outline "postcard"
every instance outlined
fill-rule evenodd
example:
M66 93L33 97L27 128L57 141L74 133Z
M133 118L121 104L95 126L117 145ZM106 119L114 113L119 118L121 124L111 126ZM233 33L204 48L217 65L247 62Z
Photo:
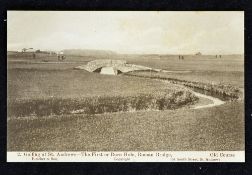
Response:
M7 16L7 162L14 162L245 162L244 81L244 11L27 11L16 11L8 10Z

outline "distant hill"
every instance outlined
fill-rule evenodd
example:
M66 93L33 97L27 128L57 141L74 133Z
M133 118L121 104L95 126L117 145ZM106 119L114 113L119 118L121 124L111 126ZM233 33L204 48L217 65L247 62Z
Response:
M98 50L82 49L64 49L63 51L65 55L80 56L86 56L97 57L101 57L112 56L117 55L117 53L112 51L106 50Z

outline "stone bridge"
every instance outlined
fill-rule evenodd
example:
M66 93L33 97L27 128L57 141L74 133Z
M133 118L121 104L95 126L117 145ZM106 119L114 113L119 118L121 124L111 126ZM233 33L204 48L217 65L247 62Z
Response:
M159 70L139 65L129 64L125 62L127 61L121 60L94 60L89 62L85 65L84 65L76 67L76 69L83 69L90 72L99 72L100 69L106 67L111 67L120 71L124 73L124 72L128 72L138 70L150 70L159 71Z

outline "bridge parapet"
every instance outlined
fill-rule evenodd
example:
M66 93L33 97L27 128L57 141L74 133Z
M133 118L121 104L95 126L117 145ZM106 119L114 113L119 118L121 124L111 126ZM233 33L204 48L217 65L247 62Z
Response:
M122 60L95 60L88 62L86 66L86 69L91 72L92 72L101 67L117 67L117 66L126 64L126 61Z
M118 70L122 72L127 72L141 70L150 70L161 71L157 69L154 69L147 67L139 65L129 64L125 63L127 62L123 60L94 60L89 62L85 65L84 65L76 67L76 69L83 69L90 72L93 72L99 69L99 68L108 67L113 67L113 68Z

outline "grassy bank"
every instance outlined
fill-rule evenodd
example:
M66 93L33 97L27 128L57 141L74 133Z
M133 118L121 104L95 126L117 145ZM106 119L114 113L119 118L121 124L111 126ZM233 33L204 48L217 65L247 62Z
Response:
M205 83L197 81L188 81L186 80L173 78L167 74L162 72L148 71L135 71L133 72L129 72L124 74L124 75L131 76L147 78L154 79L165 80L170 82L171 83L175 84L179 84L192 88L205 91L211 92L213 96L214 95L221 96L223 100L233 100L241 98L242 95L238 88L231 85L223 84Z
M189 104L193 104L198 98L189 91L174 88L173 90L170 90L158 92L154 92L150 94L140 94L133 96L104 96L96 97L98 96L84 98L66 99L50 98L46 99L12 100L14 99L8 101L8 116L12 117L39 116L59 115L75 113L90 114L99 114L111 112L127 111L148 110L157 110L176 109L184 106Z

